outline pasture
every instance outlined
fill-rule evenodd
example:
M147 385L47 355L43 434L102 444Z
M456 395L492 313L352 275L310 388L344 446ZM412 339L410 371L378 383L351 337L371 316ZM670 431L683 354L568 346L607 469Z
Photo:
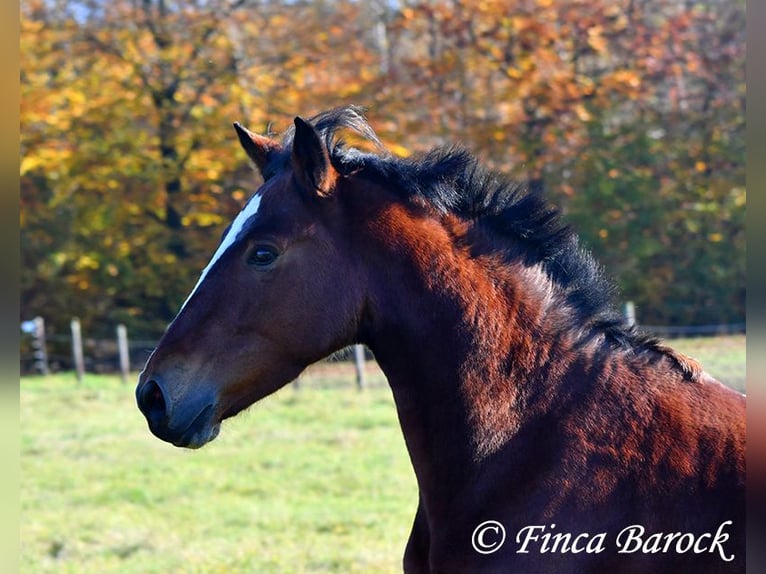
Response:
M219 438L199 451L179 450L153 437L135 405L133 385L122 385L117 377L89 376L78 386L73 374L23 378L20 391L21 431L21 567L23 572L118 573L343 572L401 572L401 558L417 503L417 489L389 391L380 372L369 366L370 388L359 393L354 387L352 365L323 364L308 369L299 391L288 387L224 424ZM745 336L673 341L669 344L701 360L708 371L739 390L745 390Z

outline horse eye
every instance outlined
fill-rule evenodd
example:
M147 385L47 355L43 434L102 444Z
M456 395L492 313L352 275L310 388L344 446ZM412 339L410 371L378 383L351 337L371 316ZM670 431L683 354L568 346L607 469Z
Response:
M275 248L268 246L258 246L252 250L248 257L247 262L250 265L257 267L266 267L272 264L278 258L278 253Z

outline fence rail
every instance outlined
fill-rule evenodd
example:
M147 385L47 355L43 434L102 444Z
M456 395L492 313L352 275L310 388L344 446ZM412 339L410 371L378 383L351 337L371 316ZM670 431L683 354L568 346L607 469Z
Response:
M640 328L645 331L669 338L674 338L694 336L737 334L746 333L746 325L743 321L742 323L690 326L662 326L640 325Z

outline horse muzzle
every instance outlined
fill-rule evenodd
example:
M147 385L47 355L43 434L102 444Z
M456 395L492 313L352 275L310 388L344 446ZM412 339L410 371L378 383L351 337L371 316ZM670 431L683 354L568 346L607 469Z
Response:
M215 397L210 393L198 393L193 397L173 400L161 380L153 378L139 382L136 391L137 406L147 420L150 431L159 438L176 446L194 449L199 448L216 437L220 429L220 422L214 420L215 410Z

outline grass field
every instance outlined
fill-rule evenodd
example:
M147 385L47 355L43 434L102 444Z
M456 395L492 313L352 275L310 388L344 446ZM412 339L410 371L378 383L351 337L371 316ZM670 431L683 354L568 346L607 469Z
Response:
M683 353L698 359L708 372L724 383L742 392L745 392L745 380L746 376L745 363L746 357L745 353L746 341L745 334L719 337L706 337L670 340L665 343Z
M352 367L324 364L312 368L303 378L301 390L285 389L224 424L219 439L199 451L179 450L152 437L135 405L132 386L123 386L116 377L88 376L80 386L71 374L21 380L21 569L30 573L201 573L400 572L401 557L417 503L417 491L390 394L379 371L371 370L371 387L363 392L354 390ZM738 388L744 388L745 337L729 337L713 340L673 341L672 345L700 359L710 372Z

